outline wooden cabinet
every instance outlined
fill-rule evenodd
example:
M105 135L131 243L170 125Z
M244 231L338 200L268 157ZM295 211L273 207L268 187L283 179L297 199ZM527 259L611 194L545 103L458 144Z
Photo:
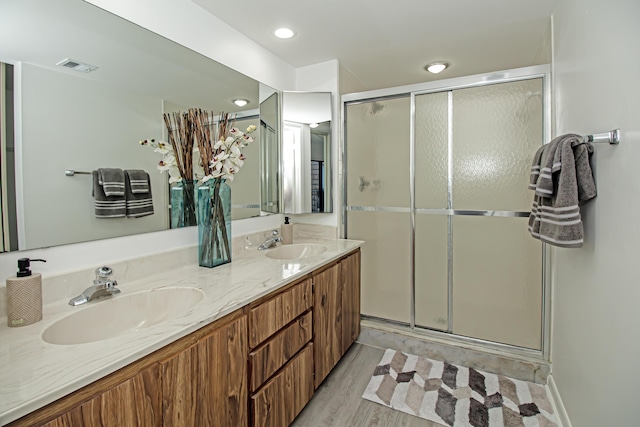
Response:
M313 314L311 310L314 302L311 278L306 278L286 288L277 294L252 304L249 319L249 344L253 349L249 355L250 387L251 392L250 403L252 426L286 427L290 424L313 396L314 388L313 375L314 371L313 356Z
M46 423L45 427L103 426L134 426L149 427L161 425L161 410L159 388L159 374L158 365L155 364L143 371L93 398Z
M317 388L357 338L360 331L360 254L359 250L334 265L320 272L313 275L315 305L314 306L314 341L315 387Z
M248 420L246 404L248 398L246 356L248 352L247 337L247 322L245 315L199 340L197 343L160 363L162 378L162 390L163 426L225 426L234 427L247 425Z
M289 425L313 396L314 392L359 335L360 329L360 250L345 257L192 333L157 351L67 396L13 422L9 426L40 426L55 427L78 426L228 426L239 427L251 425L277 427Z
M271 427L288 426L302 410L314 394L313 373L313 344L310 343L295 357L257 393L251 399L252 417L254 421L254 426L266 426Z
M49 427L78 426L118 427L123 426L248 426L248 381L247 376L248 334L246 309L241 309L224 317L125 367L75 392L13 422L9 426L45 426Z

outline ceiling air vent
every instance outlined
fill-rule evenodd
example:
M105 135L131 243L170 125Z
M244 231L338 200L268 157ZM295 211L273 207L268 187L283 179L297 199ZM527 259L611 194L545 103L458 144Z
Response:
M67 58L57 63L56 65L61 66L72 69L79 72L88 73L98 69L98 67Z

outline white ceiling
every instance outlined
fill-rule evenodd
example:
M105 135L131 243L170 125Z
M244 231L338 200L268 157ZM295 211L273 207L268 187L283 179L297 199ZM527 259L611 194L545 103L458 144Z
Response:
M547 33L549 18L558 0L273 0L192 0L296 68L337 58L368 90L539 64L534 58ZM423 66L435 60L444 60L452 64L449 69L437 76L425 72ZM273 30L284 25L293 29L298 33L290 40L279 40L272 35Z

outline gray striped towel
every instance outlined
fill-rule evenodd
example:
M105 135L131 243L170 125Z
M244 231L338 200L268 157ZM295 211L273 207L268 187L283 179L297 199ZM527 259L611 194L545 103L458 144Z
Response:
M93 179L93 190L92 194L95 199L95 214L96 218L110 218L125 217L126 213L126 200L124 194L120 196L106 196L100 180L100 173L95 169L92 173Z
M149 175L143 170L125 170L125 173L128 174L129 180L130 189L132 194L145 194L149 193L150 189L149 180Z
M125 196L125 182L123 170L111 168L98 168L99 178L99 183L103 188L104 193L107 197L114 196Z
M127 170L125 172L126 208L126 217L134 218L152 215L154 212L149 174L143 171L145 178L146 186L149 190L145 193L134 193L131 183L131 171ZM133 176L137 176L134 172Z
M577 248L582 246L584 241L584 232L580 209L580 204L595 197L597 193L589 160L593 150L592 144L582 142L582 138L574 134L568 134L560 136L544 147L550 152L543 152L541 156L536 155L532 167L531 181L529 187L535 191L533 206L529 219L528 229L533 237L556 246L568 248ZM533 184L536 167L539 172L537 181Z

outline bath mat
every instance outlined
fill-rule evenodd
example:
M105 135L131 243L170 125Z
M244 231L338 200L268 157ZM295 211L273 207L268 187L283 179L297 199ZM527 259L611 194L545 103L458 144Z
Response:
M557 427L558 424L544 386L482 371L404 353L388 348L375 370L362 398L423 418L445 426L460 427Z

